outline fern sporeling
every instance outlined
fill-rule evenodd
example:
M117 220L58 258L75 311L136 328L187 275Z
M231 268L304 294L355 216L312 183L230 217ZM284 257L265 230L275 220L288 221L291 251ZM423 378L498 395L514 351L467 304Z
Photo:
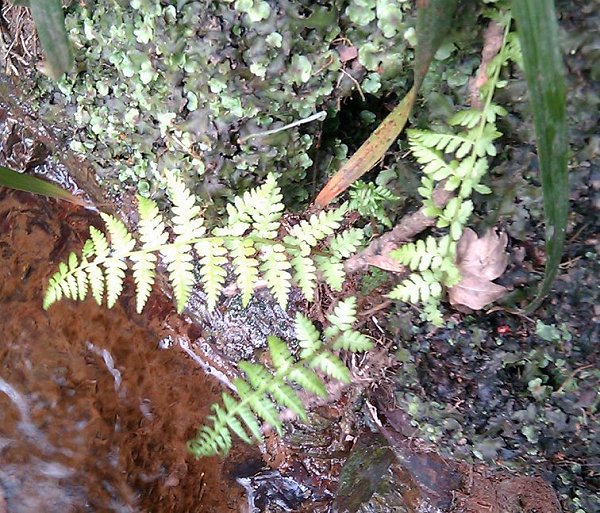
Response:
M153 200L138 196L139 226L136 240L121 221L108 214L102 214L110 238L94 227L90 227L90 236L80 256L72 253L51 278L44 299L45 310L63 297L84 300L90 290L99 305L106 296L107 307L112 307L122 292L125 273L131 266L136 290L136 309L141 312L151 292L159 259L165 262L178 313L184 309L198 276L206 294L208 309L214 309L227 279L227 265L231 267L242 296L242 304L246 306L258 281L262 277L281 306L286 306L292 281L296 282L307 299L312 300L319 275L335 290L340 290L345 277L343 260L356 251L362 241L362 232L353 228L335 236L346 211L345 205L333 210L312 215L309 219L291 227L287 235L280 237L283 212L282 196L274 175L269 174L264 184L235 198L227 207L228 222L208 232L195 198L180 180L171 175L168 182L168 192L172 205L172 222L174 236L170 237L162 215ZM200 272L194 272L197 265Z
M325 384L317 371L333 379L346 383L350 381L349 369L335 353L339 348L352 352L364 352L372 347L371 341L363 334L351 328L356 320L356 298L350 297L338 303L331 314L327 316L328 326L322 335L308 318L298 313L295 322L296 335L300 349L298 356L292 354L284 341L276 337L269 337L268 343L269 347L270 365L246 362L240 362L239 367L244 372L246 379L239 378L234 381L238 399L227 393L222 394L222 405L216 404L212 406L214 414L208 417L212 424L201 427L195 438L188 442L188 448L196 457L228 454L233 442L231 432L247 443L263 441L261 421L269 425L281 434L283 426L280 416L281 409L288 409L306 421L305 407L296 390L301 390L323 397L328 396Z

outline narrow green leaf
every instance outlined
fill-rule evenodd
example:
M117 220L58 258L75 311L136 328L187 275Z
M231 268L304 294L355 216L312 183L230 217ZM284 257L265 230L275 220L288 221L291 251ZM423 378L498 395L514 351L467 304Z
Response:
M40 42L46 58L47 73L52 79L57 79L72 68L73 62L70 46L65 26L63 9L60 0L30 0L30 7Z
M535 310L541 303L548 292L557 273L564 245L568 212L568 144L566 118L566 92L562 59L558 35L558 26L553 0L514 0L512 4L522 51L525 76L527 81L536 134L546 222L546 245L547 259L544 278L537 296L527 308L528 313Z
M0 166L0 186L46 196L60 199L82 206L86 206L86 204L82 199L77 197L55 185L38 178Z

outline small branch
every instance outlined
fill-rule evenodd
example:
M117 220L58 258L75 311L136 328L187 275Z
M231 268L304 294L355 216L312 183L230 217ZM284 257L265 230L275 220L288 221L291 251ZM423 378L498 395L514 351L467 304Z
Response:
M424 215L424 207L422 207L414 213L405 216L392 230L379 237L373 239L367 248L361 252L349 258L344 264L345 270L349 274L363 270L372 265L384 269L400 273L406 272L406 267L400 264L394 259L389 256L390 251L397 249L403 243L411 241L418 234L435 225L437 219ZM443 208L453 196L453 193L446 190L443 182L436 187L433 196L434 203L439 208Z

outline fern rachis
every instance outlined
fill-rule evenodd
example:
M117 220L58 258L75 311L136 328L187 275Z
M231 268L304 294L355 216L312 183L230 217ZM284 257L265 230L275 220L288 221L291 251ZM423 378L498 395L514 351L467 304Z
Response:
M122 222L107 214L102 215L110 235L109 240L100 229L90 228L90 238L80 260L73 252L68 259L69 265L61 264L58 271L51 277L44 300L44 309L64 297L83 300L90 289L95 300L100 304L106 294L108 308L112 307L121 293L126 270L131 266L135 285L137 311L141 312L151 292L159 259L165 263L178 311L183 311L196 280L195 265L199 263L199 277L207 296L209 310L215 307L227 279L226 265L231 264L245 305L249 302L252 292L261 274L280 305L285 307L293 280L298 283L304 295L311 301L316 287L318 272L333 288L340 289L345 276L342 260L358 249L363 233L355 228L334 236L328 252L322 248L327 238L333 236L346 212L346 206L314 215L291 228L281 241L279 237L284 207L280 190L273 175L269 175L265 184L236 198L227 208L229 218L226 224L209 232L205 226L196 199L182 183L173 176L169 178L168 191L172 204L172 220L174 236L170 239L155 201L138 196L139 236L137 240L130 234Z
M201 427L196 437L188 442L188 448L195 456L227 455L233 442L230 431L247 443L254 441L262 442L263 438L259 418L281 433L283 425L278 412L287 407L302 419L306 421L306 412L297 390L303 390L323 397L327 395L325 385L317 370L333 379L347 383L351 380L349 370L334 351L342 348L351 352L362 352L371 349L372 343L366 336L352 329L356 319L356 298L350 297L337 304L332 314L327 317L329 325L322 336L312 322L301 314L297 314L295 328L301 350L297 357L293 356L284 341L274 337L269 337L269 353L272 364L268 367L259 363L241 362L239 366L247 379L238 378L234 382L238 396L237 400L229 392L222 395L222 405L213 405L214 414L207 418L212 424Z

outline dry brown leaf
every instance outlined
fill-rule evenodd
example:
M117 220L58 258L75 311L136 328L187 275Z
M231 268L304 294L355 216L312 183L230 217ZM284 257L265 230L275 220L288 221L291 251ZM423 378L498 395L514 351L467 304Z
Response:
M458 243L457 248L457 265L460 271L462 278L458 284L447 291L451 305L462 305L475 310L480 309L503 296L508 289L492 282L504 273L509 258L505 251L508 240L506 233L498 234L493 230L488 230L480 239L473 230L466 228Z

